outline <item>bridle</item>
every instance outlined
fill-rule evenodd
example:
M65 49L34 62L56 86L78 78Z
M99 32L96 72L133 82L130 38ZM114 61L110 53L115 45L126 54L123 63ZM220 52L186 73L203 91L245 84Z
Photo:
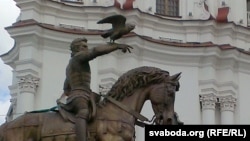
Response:
M138 119L135 122L136 125L143 127L145 127L145 125L161 125L158 123L162 122L163 116L163 111L161 110L152 117L150 121L147 117L146 117L139 113L127 106L111 97L106 95L100 94L100 95L108 100L125 111L129 113L134 116L134 117ZM166 82L164 83L173 83L170 81ZM160 108L163 109L165 108Z
M127 106L118 101L113 98L109 96L104 95L100 95L102 96L111 102L125 111L129 113L135 117L136 118L138 119L135 122L135 124L141 127L145 127L145 125L154 125L158 123L157 121L159 118L157 117L162 117L162 112L158 113L152 116L154 117L150 118L152 119L150 120L146 117L139 113Z

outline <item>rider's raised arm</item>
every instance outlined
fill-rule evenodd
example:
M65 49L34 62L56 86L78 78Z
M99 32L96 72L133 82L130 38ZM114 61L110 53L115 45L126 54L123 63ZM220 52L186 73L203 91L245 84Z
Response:
M113 43L113 44L100 45L96 47L92 48L94 49L89 49L87 52L85 51L78 52L75 56L76 58L77 56L79 60L80 59L84 61L89 60L91 60L99 56L101 56L112 52L119 49L123 51L124 53L128 51L130 52L130 48L131 49L133 48L129 46L124 44L117 44Z
M102 45L95 47L94 48L90 50L90 57L96 58L95 57L104 55L112 52L118 49L119 49L117 44L105 44L107 45Z
M125 44L118 44L114 43L112 44L101 45L96 47L95 47L91 50L90 50L89 54L90 58L94 59L95 57L104 55L112 52L119 49L123 51L124 53L128 51L130 52L130 48L131 49L133 48Z

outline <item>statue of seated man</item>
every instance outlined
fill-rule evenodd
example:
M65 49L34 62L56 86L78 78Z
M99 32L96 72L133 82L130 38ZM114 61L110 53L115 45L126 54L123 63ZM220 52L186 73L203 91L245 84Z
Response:
M59 100L67 95L67 106L70 107L70 111L75 115L76 119L76 135L77 141L87 141L87 120L89 113L89 109L88 105L90 99L90 95L92 92L90 88L91 75L91 71L89 61L95 58L112 52L121 49L124 53L128 51L130 52L131 47L127 45L122 44L110 43L103 45L97 46L92 49L88 49L87 40L86 38L78 38L73 40L70 46L70 50L72 51L70 59L66 69L66 77L63 88L64 92Z

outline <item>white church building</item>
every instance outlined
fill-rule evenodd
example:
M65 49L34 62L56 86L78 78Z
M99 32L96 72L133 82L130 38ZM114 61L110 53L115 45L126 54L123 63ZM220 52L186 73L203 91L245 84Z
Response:
M101 18L116 14L122 14L127 18L127 22L133 23L137 26L131 33L116 41L133 47L132 53L124 54L118 51L98 58L90 62L92 73L91 87L93 91L104 94L125 71L141 66L153 66L169 71L171 75L182 72L180 80L180 90L176 93L175 110L184 124L250 124L250 85L250 0L15 0L21 12L15 23L5 28L16 43L11 50L0 56L3 61L13 69L13 81L10 87L11 105L7 117L8 121L12 120L21 115L26 111L39 110L53 107L63 91L63 84L65 77L65 69L70 57L69 45L73 39L80 37L86 37L90 48L110 41L105 39L100 36L103 30L109 29L112 25L106 24L96 24ZM148 102L141 112L145 116L151 119L153 112ZM137 127L136 140L144 140L142 127ZM100 89L101 85L106 89Z

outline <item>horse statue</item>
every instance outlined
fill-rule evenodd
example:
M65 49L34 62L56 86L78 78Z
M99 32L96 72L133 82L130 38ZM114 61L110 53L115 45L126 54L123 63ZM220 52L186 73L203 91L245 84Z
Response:
M130 70L122 75L116 82L102 100L96 103L95 117L88 121L88 141L135 141L135 126L137 122L144 123L147 121L150 122L147 118L140 114L144 104L148 100L151 102L153 111L155 115L153 124L160 125L176 124L180 123L177 118L174 109L175 93L179 88L179 83L180 73L170 76L169 72L153 67L143 66L145 67L140 67ZM75 141L76 139L74 119L71 120L63 117L58 110L47 112L28 112L12 121L7 122L0 126L0 141Z

